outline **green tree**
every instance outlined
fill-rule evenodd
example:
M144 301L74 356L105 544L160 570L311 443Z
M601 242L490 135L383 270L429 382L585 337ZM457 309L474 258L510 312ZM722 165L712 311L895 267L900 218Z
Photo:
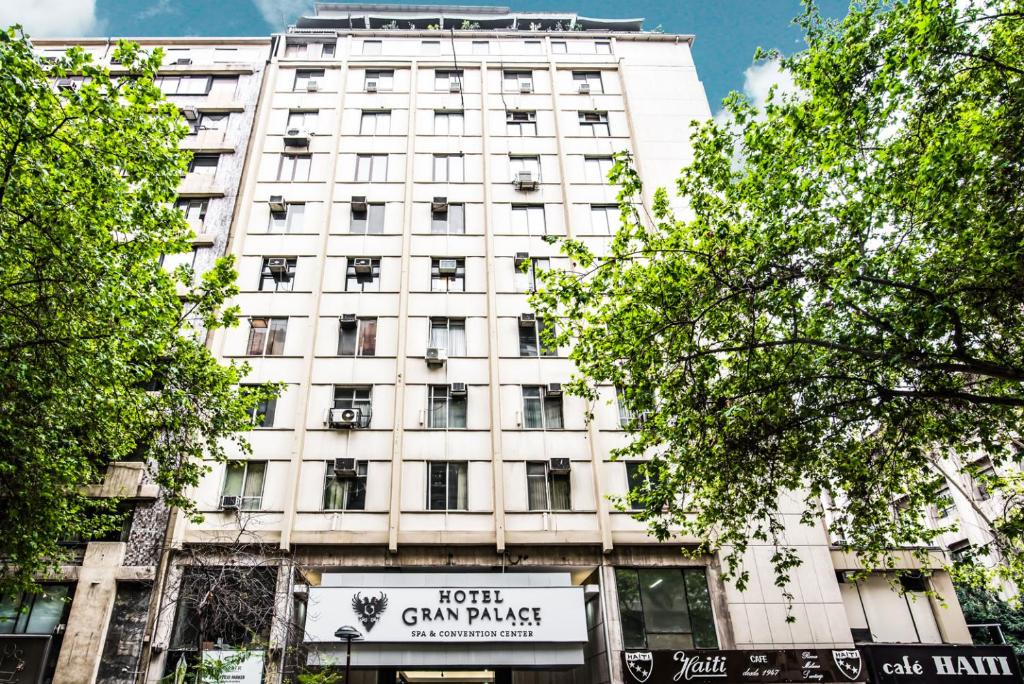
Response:
M116 78L77 47L53 62L41 62L18 27L0 33L0 444L0 595L35 586L34 578L60 562L59 539L88 538L116 524L113 508L85 499L83 486L101 481L108 463L127 458L145 460L173 506L195 511L183 494L203 474L203 456L222 457L231 440L247 446L237 433L250 428L249 410L269 391L239 392L238 383L247 368L219 365L204 346L205 331L236 322L236 311L221 304L236 291L232 261L226 258L200 277L186 267L169 274L160 267L161 255L191 250L191 232L181 212L172 205L188 158L177 146L187 129L177 111L153 83L162 54L145 54L132 44L121 44L116 55L126 73ZM56 78L79 77L78 88L56 88Z
M727 575L745 585L748 576L740 558L750 538L776 544L773 566L781 585L799 559L786 541L778 501L787 492L799 492L801 519L808 525L829 508L831 532L860 554L866 568L888 567L895 547L930 543L938 536L920 513L938 502L943 484L936 464L955 477L972 473L971 458L987 453L1003 474L984 480L1006 502L987 553L998 561L987 580L1024 580L1020 475L1005 475L1004 466L1020 463L1024 367L1024 6L1019 0L985 0L959 11L954 0L868 0L853 4L845 20L824 20L810 2L798 22L806 32L806 50L780 61L798 87L795 94L774 93L763 110L735 92L725 102L729 123L694 123L693 161L680 171L675 202L663 188L646 205L640 179L628 156L620 154L611 179L620 185L621 224L606 254L597 256L583 239L562 241L573 268L545 274L545 289L533 298L540 314L560 317L559 343L571 345L579 373L572 390L594 400L598 383L620 386L627 407L645 420L633 421L631 441L618 455L654 455L658 486L636 495L648 507L639 515L659 538L686 531L706 542L701 551L724 549Z
M1006 643L1012 646L1019 661L1024 662L1024 611L1019 607L1014 607L989 590L971 586L958 586L955 590L967 624L989 624L998 623ZM982 637L975 633L975 643L989 643Z

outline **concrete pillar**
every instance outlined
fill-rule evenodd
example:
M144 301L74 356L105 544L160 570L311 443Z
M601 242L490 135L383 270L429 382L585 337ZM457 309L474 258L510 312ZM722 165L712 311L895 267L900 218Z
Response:
M972 644L973 641L969 631L949 574L943 571L939 571L932 574L929 579L931 587L941 598L929 597L933 613L943 642L953 644Z

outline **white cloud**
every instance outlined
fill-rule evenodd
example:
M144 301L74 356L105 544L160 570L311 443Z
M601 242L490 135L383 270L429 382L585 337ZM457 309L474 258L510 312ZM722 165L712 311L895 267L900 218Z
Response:
M772 87L776 86L775 97L777 102L780 96L796 94L798 89L791 74L783 69L778 59L756 63L746 69L743 89L743 93L749 98L756 109L763 110L768 100ZM731 118L728 112L722 108L715 116L716 121L721 124L727 123Z
M13 24L22 24L29 35L35 37L72 37L96 35L101 27L96 15L96 0L0 0L0 27L7 27Z
M293 23L298 16L312 9L312 0L252 0L263 17L271 26L274 31L282 30L288 25Z

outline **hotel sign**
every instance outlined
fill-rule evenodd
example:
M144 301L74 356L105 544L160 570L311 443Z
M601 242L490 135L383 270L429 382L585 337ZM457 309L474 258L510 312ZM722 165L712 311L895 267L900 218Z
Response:
M582 587L567 586L511 587L452 586L448 587L412 587L402 586L369 588L365 587L310 587L307 611L306 642L336 642L335 632L341 625L352 625L364 633L364 641L379 643L462 643L473 642L542 643L580 643L588 641Z

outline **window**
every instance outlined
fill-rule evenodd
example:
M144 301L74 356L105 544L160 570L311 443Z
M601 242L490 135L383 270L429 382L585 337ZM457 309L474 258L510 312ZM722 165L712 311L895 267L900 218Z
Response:
M466 356L467 352L465 319L439 318L431 318L430 325L428 347L445 349L449 357L459 357Z
M437 69L435 72L435 90L440 91L449 92L453 84L457 84L461 88L463 84L464 75L462 70L447 70Z
M223 490L223 495L240 497L239 510L258 510L262 508L262 498L266 468L266 462L256 461L231 461L227 466Z
M523 429L560 429L564 428L563 419L562 400L561 396L548 396L542 386L522 386L523 400Z
M376 40L364 40L362 43L362 55L378 55L382 53L382 41Z
M541 175L541 165L539 156L510 156L510 180L514 180L519 172L528 172L532 174L533 180L539 182Z
M956 506L948 487L944 487L937 493L936 504L936 517L941 520L946 518L956 511Z
M308 181L310 177L312 155L304 155L282 154L279 165L277 181L293 181L297 182Z
M531 91L534 89L533 75L531 71L517 71L507 70L503 72L503 88L504 92L521 92L524 87Z
M511 210L511 222L510 229L513 234L528 235L546 235L546 222L544 205L512 205Z
M273 427L276 410L276 405L277 397L274 398L261 400L252 410L250 416L253 426L259 428L268 428ZM243 389L255 389L259 386L253 385L242 385Z
M333 462L327 462L326 467L323 507L324 511L337 510L364 510L365 506L367 475L367 464L364 460L356 463L356 476L337 477L333 471Z
M536 292L538 284L537 272L550 270L550 259L533 257L515 269L514 280L514 286L517 292Z
M428 467L428 510L467 510L467 463L439 462L429 462Z
M204 112L198 118L196 124L196 130L210 130L223 131L227 130L230 117L230 113L220 113Z
M206 213L208 206L208 199L201 199L193 198L191 199L179 199L176 204L176 207L184 212L186 220L190 222L202 222L205 218Z
M431 260L431 292L465 292L465 259L436 258ZM454 262L454 272L441 273L441 266L450 267L450 262Z
M625 463L626 468L628 492L627 497L627 502L631 510L638 510L644 508L642 498L652 493L659 480L657 466L651 461L631 461Z
M372 410L371 387L366 387L336 386L334 389L334 403L333 408L338 409L359 409L367 426L368 425Z
M321 53L321 58L333 58L336 53L336 42L328 42L322 44Z
M297 58L306 57L308 53L308 44L304 43L294 43L290 42L286 44L285 53L285 57L290 58Z
M188 165L187 172L199 175L215 175L219 160L219 154L194 154Z
M618 407L620 428L629 429L634 428L647 419L648 415L648 411L637 411L632 409L629 404L627 393L620 388L616 387L616 398Z
M309 89L309 84L312 80L318 83L325 77L325 69L306 70L300 69L295 71L295 80L293 90L297 92L300 91L305 91Z
M614 162L612 156L587 156L584 160L586 182L600 184L609 184L609 176Z
M472 54L479 55L484 55L489 54L490 50L490 45L489 41L483 40L477 41L472 41Z
M293 290L297 262L297 258L281 258L263 257L259 286L259 291L276 291L281 292Z
M183 265L194 270L196 258L198 254L199 248L193 247L192 249L184 252L176 253L169 253L161 254L159 264L165 271L172 272Z
M994 466L990 464L978 471L977 475L974 479L976 498L981 501L985 501L991 498L992 494L986 481L987 479L996 477L996 472Z
M386 182L387 178L388 154L357 154L356 166L355 181L360 182Z
M156 78L155 83L165 95L205 95L209 93L212 85L212 78L209 76L165 76Z
M455 429L466 428L467 412L467 394L453 395L449 385L431 385L429 389L429 396L427 416L427 427L433 429Z
M247 355L254 356L280 356L284 354L284 349L288 319L284 317L275 318L261 317L249 318L250 328L247 349Z
M581 111L578 114L582 134L586 136L599 137L607 137L610 135L607 112L589 111Z
M566 473L551 473L548 462L528 462L526 466L528 501L529 510L534 511L561 510L571 510L570 475Z
M433 182L463 182L465 178L464 169L464 156L461 154L433 154Z
M600 41L595 41L595 52L598 54L611 54L611 45L610 41L602 41L598 40Z
M303 229L305 221L306 205L302 203L287 203L284 211L270 211L270 216L268 230L270 232L297 232Z
M367 271L363 263L365 258L348 258L346 272L346 291L380 292L380 258L369 259L370 265Z
M430 40L425 40L421 42L421 50L424 55L439 55L441 51L440 41Z
M311 132L316 129L319 114L317 110L303 111L293 110L289 112L287 123L287 129L297 128Z
M578 91L581 84L588 84L590 89L590 93L604 93L601 71L573 71L572 75L575 87Z
M614 233L617 229L620 212L619 207L615 205L591 205L591 220L592 232L595 234L605 234L610 235Z
M524 46L524 52L527 54L538 54L542 53L542 42L538 40L526 40Z
M369 90L368 85L371 82L375 84L378 91L389 91L393 89L394 85L394 70L366 70L364 77L364 90Z
M339 331L338 356L375 356L377 324L377 318L361 318L356 320L354 324L341 321Z
M43 584L41 593L24 592L14 597L0 597L0 634L53 634L61 623L69 604L70 585L62 584Z
M434 111L434 128L433 133L436 135L464 135L464 113L461 111Z
M361 115L360 130L360 135L386 135L390 133L391 121L391 111L370 111L364 110Z
M551 49L553 54L567 54L567 45L566 41L551 41Z
M529 325L519 324L519 339L520 355L525 357L538 356L538 351L540 356L557 356L558 352L557 348L549 346L544 339L544 332L549 326L546 319L539 318L536 323ZM554 327L552 324L550 334L555 335Z
M357 209L354 205L351 213L350 232L357 234L379 234L383 232L385 213L385 204L381 203L370 203L364 208Z
M705 570L701 568L616 568L615 573L624 646L628 649L669 649L718 648L718 643Z
M465 234L465 206L462 204L448 204L442 209L431 209L431 232L437 234Z
M513 111L511 110L507 112L507 133L511 136L535 136L537 132L535 111Z

